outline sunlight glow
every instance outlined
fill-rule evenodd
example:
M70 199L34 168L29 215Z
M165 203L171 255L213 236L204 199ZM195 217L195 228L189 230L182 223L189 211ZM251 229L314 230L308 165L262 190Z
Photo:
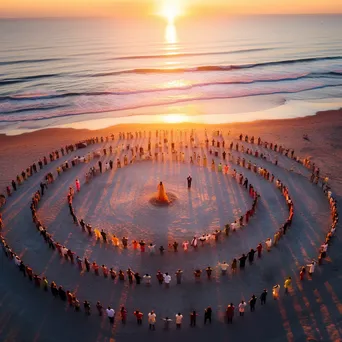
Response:
M178 0L164 0L162 6L162 7L159 13L162 16L167 19L169 25L173 25L176 17L180 16L181 14L181 10L180 1Z
M177 123L188 122L188 117L186 115L178 114L170 114L168 115L163 115L162 120L166 123Z

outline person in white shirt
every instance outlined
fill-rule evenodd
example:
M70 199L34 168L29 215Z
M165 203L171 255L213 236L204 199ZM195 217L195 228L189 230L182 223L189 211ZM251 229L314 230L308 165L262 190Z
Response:
M222 262L224 263L220 263L218 264L221 269L223 275L226 274L227 271L229 267L229 264L226 262Z
M115 312L114 309L112 309L109 305L108 308L106 310L107 316L109 319L110 323L114 323Z
M272 246L272 242L271 238L268 238L265 242L267 251L269 252Z
M244 316L245 309L246 305L247 305L245 301L242 300L238 307L239 308L239 312L240 316Z
M17 256L15 256L14 261L15 265L17 265L19 267L21 263L21 261L19 257Z
M163 276L166 287L169 287L169 285L171 281L171 276L166 272Z
M181 313L177 313L175 317L176 317L176 328L178 329L182 328L181 327L183 316Z
M145 274L143 277L143 279L146 285L150 285L151 283L151 276L149 274Z
M312 263L307 265L307 266L309 269L309 275L312 276L312 274L313 274L315 270L316 263L313 259Z
M191 241L191 246L195 248L197 248L198 244L198 240L197 237L194 237Z
M325 243L321 245L321 254L322 258L325 258L326 257L326 253L328 248L328 244L326 243Z
M154 254L155 253L155 249L156 245L153 245L151 242L148 246L148 247L150 254Z
M156 316L155 312L153 310L148 314L148 318L149 328L151 330L155 330Z

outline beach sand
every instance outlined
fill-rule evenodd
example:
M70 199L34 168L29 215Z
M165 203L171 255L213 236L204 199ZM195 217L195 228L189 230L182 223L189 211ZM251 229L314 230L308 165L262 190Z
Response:
M268 183L247 171L243 171L261 195L256 216L246 227L224 242L188 253L168 254L164 257L144 255L131 250L120 252L96 242L71 225L65 198L69 186L73 184L76 177L80 177L82 187L74 202L76 210L95 226L102 224L114 233L149 239L155 238L158 243L166 243L173 239L190 239L193 234L204 233L204 227L222 226L225 218L232 220L241 212L250 206L251 200L231 179L225 180L218 175L192 168L187 165L173 168L172 163L131 165L124 169L98 177L89 185L83 185L86 166L78 166L65 173L48 191L39 209L39 214L55 237L80 255L94 259L100 263L152 273L153 284L151 288L114 284L92 274L79 274L73 266L60 259L47 248L31 223L29 207L30 196L39 186L41 174L31 177L3 209L6 238L15 251L38 272L75 291L80 298L91 300L94 314L88 318L72 312L59 301L55 304L52 297L32 287L5 258L1 255L0 310L0 341L131 341L139 339L155 341L176 339L182 341L192 338L202 342L214 337L216 341L244 341L255 339L262 341L340 341L342 337L342 280L339 269L342 245L340 231L336 236L323 266L318 269L312 280L298 281L298 269L315 257L330 223L329 205L320 188L308 182L309 172L282 156L278 162L282 168L260 161L287 185L295 205L295 217L292 228L276 248L263 258L236 275L223 278L216 271L211 284L204 280L198 284L194 283L191 272L196 267L202 268L239 255L269 237L286 218L286 207L283 197ZM19 172L54 149L91 137L126 131L165 129L194 129L198 132L220 130L230 135L227 140L235 138L241 133L255 136L295 150L295 154L301 157L310 157L329 179L337 200L341 200L342 188L342 110L323 112L304 118L221 125L179 124L117 126L98 131L67 129L50 129L14 136L0 136L0 189L4 189ZM258 304L256 314L247 313L243 320L236 316L231 328L223 324L225 307L231 300L237 306L242 297L248 300L253 292L258 296L266 286L269 291L269 301L264 309ZM149 197L156 188L161 174L165 179L166 187L177 194L180 202L163 214L146 206ZM117 311L122 303L129 308L129 323L125 328L118 322L111 328L106 318L99 319L95 310L96 300L113 305ZM180 267L185 271L184 284L167 289L157 286L154 276L157 269L173 272ZM283 284L284 277L292 275L294 289L289 296L275 303L271 298L271 287L277 283ZM168 315L173 319L178 310L182 312L186 323L180 331L162 331L161 315ZM157 330L154 334L147 331L146 315L150 309L155 309L158 316ZM213 327L203 326L203 309L209 305L214 309ZM199 313L199 328L193 329L188 328L188 313L195 308ZM131 316L134 309L141 309L145 314L143 327L137 327ZM185 190L185 179L190 171L194 179L192 194ZM46 170L55 171L57 164L49 164ZM287 172L292 166L302 174ZM309 135L309 141L303 140L303 134ZM129 222L131 229L126 228L124 222Z
M189 129L194 128L200 130L205 128L215 130L230 131L232 136L238 136L242 131L250 135L261 136L264 140L275 141L279 144L295 149L296 153L302 156L312 156L317 165L320 165L322 171L331 178L334 187L338 186L342 191L342 180L339 168L342 162L341 147L342 147L341 134L342 109L316 113L316 115L293 119L260 121L233 124L207 125L189 123L171 124L161 124L153 125L149 124L119 125L100 130L92 130L64 128L54 128L13 136L0 135L0 167L1 171L0 188L11 181L11 177L21 172L24 167L37 160L38 156L42 156L50 153L52 149L57 149L68 143L74 143L88 137L99 136L105 136L111 133L115 134L121 131L128 131L164 129ZM309 134L310 142L303 139L303 134Z

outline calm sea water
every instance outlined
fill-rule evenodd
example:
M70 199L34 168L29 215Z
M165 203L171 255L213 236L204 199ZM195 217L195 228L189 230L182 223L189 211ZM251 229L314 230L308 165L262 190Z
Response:
M259 118L264 118L262 113L294 103L314 104L318 108L338 106L342 101L342 16L268 16L227 18L218 20L196 21L184 18L173 26L155 18L148 21L80 20L0 20L0 128L3 132L23 130L103 118L116 118L117 122L135 114L137 123L146 114L169 113L176 112L190 115L221 116L222 121L229 121L239 113L239 122L244 120L244 113L257 112ZM274 111L274 115L297 116L293 106L288 108L292 113Z

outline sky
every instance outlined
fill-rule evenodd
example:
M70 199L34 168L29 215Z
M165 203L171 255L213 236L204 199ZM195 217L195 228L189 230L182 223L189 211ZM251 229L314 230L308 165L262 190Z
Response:
M0 0L0 17L101 17L145 17L149 15L159 14L170 19L175 18L181 15L185 17L206 16L241 14L302 14L325 13L342 13L342 0L205 0L91 0Z

